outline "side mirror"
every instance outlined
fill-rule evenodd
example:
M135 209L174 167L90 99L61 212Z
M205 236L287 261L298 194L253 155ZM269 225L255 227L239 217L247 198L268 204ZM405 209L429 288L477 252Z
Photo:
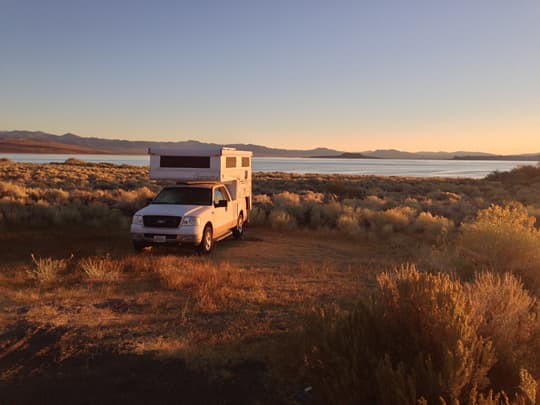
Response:
M227 207L228 205L228 201L226 200L219 200L219 201L214 203L214 205L216 208L223 207Z
M149 198L147 199L146 200L146 205L148 205L152 203L153 202L153 198Z

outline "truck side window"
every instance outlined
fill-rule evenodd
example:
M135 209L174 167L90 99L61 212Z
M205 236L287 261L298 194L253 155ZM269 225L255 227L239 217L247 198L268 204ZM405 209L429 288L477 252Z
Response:
M222 200L224 200L226 199L221 190L221 188L216 188L214 191L214 203L216 203Z
M222 199L225 200L229 201L230 200L229 195L225 189L223 188L225 187L219 187L218 189L220 190L223 197Z

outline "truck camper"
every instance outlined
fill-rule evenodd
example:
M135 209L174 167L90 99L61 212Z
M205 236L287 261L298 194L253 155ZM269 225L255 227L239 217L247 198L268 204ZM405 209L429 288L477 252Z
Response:
M198 150L159 148L150 148L148 152L150 156L150 177L155 180L167 182L150 204L134 214L131 227L131 232L134 249L140 251L149 245L173 245L192 244L203 254L210 253L215 242L230 236L241 239L244 229L244 225L249 219L252 201L252 173L251 164L252 152L222 147L221 148Z

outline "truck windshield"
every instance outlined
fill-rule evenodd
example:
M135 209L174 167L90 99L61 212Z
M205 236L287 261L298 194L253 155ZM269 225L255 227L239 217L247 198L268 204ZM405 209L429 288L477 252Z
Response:
M175 187L173 188L165 188L158 194L152 202L152 204L168 204L191 205L212 205L212 190L209 188L185 187Z

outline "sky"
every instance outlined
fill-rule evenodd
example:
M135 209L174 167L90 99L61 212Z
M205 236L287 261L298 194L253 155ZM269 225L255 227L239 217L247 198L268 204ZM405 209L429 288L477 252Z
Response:
M409 151L480 151L496 153L540 153L540 0L368 1L260 0L236 1L0 0L0 130L38 130L57 134L70 133L107 138L162 141L191 139L219 143L252 143L276 147L306 149L321 146L347 151L360 151L391 148Z

